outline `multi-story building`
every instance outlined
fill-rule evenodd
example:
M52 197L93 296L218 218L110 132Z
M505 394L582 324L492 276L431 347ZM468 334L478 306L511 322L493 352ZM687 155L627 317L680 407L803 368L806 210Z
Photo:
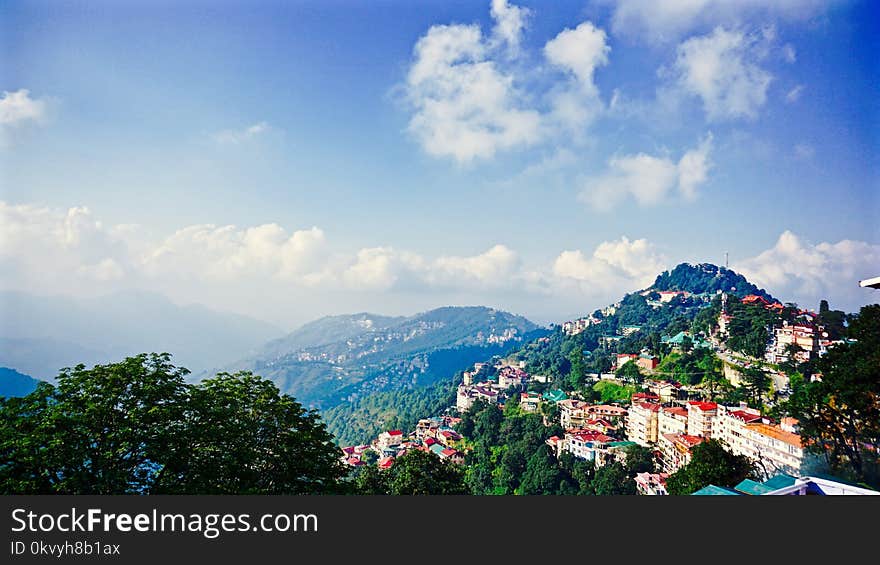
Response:
M666 488L666 480L670 474L666 473L652 473L645 472L636 474L635 479L637 490L640 495L668 495Z
M639 402L633 404L629 410L628 414L626 430L627 430L627 438L632 441L644 446L650 446L657 442L658 422L658 414L660 407L658 404L646 402Z
M820 332L814 325L806 323L790 325L786 320L781 327L774 328L772 341L765 358L772 363L781 363L789 360L790 345L796 345L799 349L796 355L798 361L804 362L810 359L811 354L818 353Z
M688 414L688 428L687 433L690 435L709 438L712 437L712 424L717 412L717 404L713 402L689 401L687 406Z
M672 473L691 462L692 448L704 441L704 438L686 434L679 433L675 434L662 434L659 439L658 443L658 447L661 453L663 470L667 473Z
M529 374L520 369L508 366L503 368L498 374L498 388L507 390L506 389L512 386L521 389L528 383L529 378Z
M560 411L560 425L565 429L580 428L586 419L589 403L574 399L565 399L556 403Z
M496 403L498 399L498 393L492 389L487 385L474 385L472 386L460 385L457 390L456 401L456 407L459 412L464 412L470 409L474 402L479 399L492 403Z
M678 397L679 390L682 386L678 383L662 380L646 380L644 383L648 390L658 396L661 403L665 403L670 402Z
M672 407L662 407L658 414L658 436L665 434L682 434L687 433L688 411L682 407L674 406Z
M571 453L576 458L592 461L596 459L596 455L597 451L603 449L606 444L615 441L611 437L598 432L583 430L573 430L565 434L562 451Z
M524 392L520 394L520 401L519 403L520 409L526 412L535 412L539 410L542 403L542 398L539 393L531 392Z
M757 462L763 473L769 476L779 472L798 475L802 465L804 453L799 434L793 432L794 426L790 419L786 419L783 425L774 425L755 410L739 407L729 407L719 406L718 413L713 430L714 437L725 443L730 451L738 455L744 455Z
M400 445L403 440L403 434L401 430L389 430L391 431L386 431L379 434L376 445L379 450L383 450Z
M627 409L614 405L595 405L587 407L586 411L588 418L599 418L604 419L616 425L620 424L621 420L625 420L628 413Z

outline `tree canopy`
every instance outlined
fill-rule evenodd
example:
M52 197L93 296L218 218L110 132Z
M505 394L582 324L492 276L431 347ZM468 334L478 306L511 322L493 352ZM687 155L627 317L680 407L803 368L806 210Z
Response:
M816 362L821 377L811 382L793 383L793 392L789 403L791 412L799 421L802 435L808 450L823 457L833 472L874 487L880 487L880 362L880 305L875 304L861 308L859 314L853 318L846 331L848 341L830 348L827 354Z
M42 383L34 393L22 398L0 399L0 492L24 494L151 494L162 493L189 494L230 493L293 494L334 492L345 473L332 439L315 411L307 411L289 395L281 395L273 383L249 373L223 374L195 385L185 383L186 368L172 366L169 353L132 356L120 362L86 368L83 364L62 370L55 386Z
M741 455L735 455L726 449L718 440L709 439L699 444L692 449L692 458L690 462L667 478L667 491L673 495L685 495L690 494L711 484L716 486L733 487L745 479L754 477L756 473L753 463L748 457Z

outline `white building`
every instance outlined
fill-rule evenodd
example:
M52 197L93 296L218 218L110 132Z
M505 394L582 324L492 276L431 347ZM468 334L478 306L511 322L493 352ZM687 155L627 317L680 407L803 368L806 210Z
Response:
M805 455L800 436L792 431L793 427L790 419L786 419L786 426L773 425L767 420L761 417L758 411L742 407L729 407L719 406L713 429L713 437L725 443L730 451L738 455L744 455L758 463L763 472L769 476L780 472L798 476Z
M687 433L688 411L681 407L663 407L658 414L658 436L665 434L682 434Z
M565 429L579 428L585 421L589 404L586 402L574 399L566 399L560 401L556 404L560 411L560 425Z
M612 438L599 432L580 430L575 431L566 432L562 449L562 451L571 453L576 458L592 461L596 459L596 452L604 448L607 443L615 441Z
M643 446L650 446L657 442L658 424L658 415L660 408L659 404L644 402L640 402L633 405L629 408L626 428L628 440L639 444Z
M688 401L688 434L694 436L705 437L707 438L712 437L712 424L717 412L717 404L713 402Z
M704 438L680 433L675 434L663 434L659 436L658 447L661 453L663 470L667 473L673 473L690 462L693 448L701 443Z
M492 403L496 403L498 399L498 393L492 389L487 385L476 385L472 386L460 385L457 390L456 401L456 407L459 412L464 412L470 409L474 402L479 399Z
M666 480L670 474L666 473L652 473L645 472L636 474L635 481L638 493L642 495L668 495L666 488Z

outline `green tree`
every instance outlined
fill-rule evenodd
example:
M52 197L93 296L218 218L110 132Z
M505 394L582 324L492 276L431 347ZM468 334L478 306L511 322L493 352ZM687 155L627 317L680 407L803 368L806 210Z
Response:
M161 475L157 487L157 492L219 494L309 494L334 492L345 471L339 461L339 454L317 412L305 408L288 395L282 395L272 382L247 372L240 372L235 374L221 373L191 388L189 405L182 438L185 442Z
M556 494L562 478L559 467L550 453L546 445L542 445L528 460L517 494L530 495L549 495Z
M183 382L188 370L171 365L169 353L132 356L121 362L87 368L82 365L60 371L57 388L44 384L26 398L0 400L0 493L118 494L135 493L313 493L333 491L346 472L339 461L339 453L316 413L305 410L289 396L281 395L270 382L248 374L222 375L195 386Z
M0 407L0 487L4 493L32 492L82 494L116 494L149 492L154 485L157 476L178 448L187 399L184 378L188 370L171 366L169 354L144 354L119 362L87 369L84 365L63 369L57 379L57 387L43 386L26 398L4 401Z
M389 472L388 494L397 495L443 495L468 494L468 489L464 479L464 471L456 464L442 460L432 453L419 450L414 450L396 458Z
M749 400L749 404L754 407L761 407L763 396L770 391L772 382L770 377L762 368L756 367L750 367L741 369L743 380L742 386Z
M568 377L568 383L573 391L579 389L586 383L587 373L588 373L586 364L583 353L579 350L575 349L569 354L570 370Z
M357 470L354 478L355 492L361 495L387 495L390 491L390 475L389 471L382 469L373 464L369 464L361 467Z
M813 382L792 384L792 396L789 402L791 411L800 422L801 434L808 450L823 457L833 472L874 487L880 487L880 455L877 450L880 445L880 304L863 306L858 315L854 317L847 329L848 341L833 347L816 363L822 378Z
M594 477L591 482L593 493L600 496L615 495L634 495L638 493L633 478L629 475L625 466L621 462L614 461L596 469Z
M653 473L655 469L654 453L650 448L635 444L624 448L625 458L625 466L628 475L632 477L639 473L646 472Z
M709 439L693 447L691 462L674 473L667 480L667 489L670 494L677 495L684 495L691 494L711 484L726 487L733 487L745 479L756 477L756 469L748 457L741 455L735 455L728 451L718 440Z
M617 377L625 382L633 384L640 384L644 379L644 377L635 361L630 361L623 364L616 372Z

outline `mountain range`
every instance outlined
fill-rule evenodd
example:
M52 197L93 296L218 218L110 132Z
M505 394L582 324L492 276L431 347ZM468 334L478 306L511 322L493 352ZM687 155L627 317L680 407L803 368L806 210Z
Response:
M5 397L15 397L26 396L36 389L40 381L17 371L6 367L0 367L0 398Z
M291 394L308 406L324 408L374 392L430 385L477 361L506 353L517 346L548 332L523 317L485 307L445 307L406 317L389 317L365 313L327 317L308 324L286 336L268 343L255 355L225 367L226 371L249 370L273 380L281 390Z

